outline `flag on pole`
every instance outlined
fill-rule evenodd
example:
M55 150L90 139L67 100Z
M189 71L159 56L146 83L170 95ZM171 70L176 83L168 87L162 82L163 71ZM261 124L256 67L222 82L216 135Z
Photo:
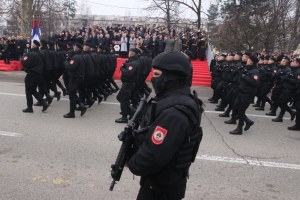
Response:
M41 31L40 24L40 20L37 20L33 19L32 22L32 30L31 37L32 35L32 39L31 43L32 42L35 40L39 41L40 43Z

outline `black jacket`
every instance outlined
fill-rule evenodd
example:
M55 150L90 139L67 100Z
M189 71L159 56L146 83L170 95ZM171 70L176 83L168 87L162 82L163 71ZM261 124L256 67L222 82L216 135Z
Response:
M187 115L180 111L174 106L181 105L189 109L195 118L200 117L201 113L199 112L198 105L191 96L189 88L178 88L166 93L159 98L153 98L157 102L156 113L154 117L154 121L150 123L151 106L149 106L143 119L141 125L142 128L148 125L148 131L138 139L139 143L139 147L136 153L132 156L128 162L129 169L133 174L141 176L141 185L149 181L153 184L163 186L176 184L178 181L183 179L186 175L185 172L189 169L181 169L176 166L176 160L178 159L179 151L186 140L193 131L197 123L196 124L191 121Z
M31 49L31 52L30 52L26 54L22 57L21 62L24 68L24 71L27 73L33 73L41 75L43 72L43 62L38 48L34 48L36 49Z
M71 79L84 79L85 75L85 69L84 64L82 60L81 52L76 52L70 60L65 62L65 67L67 71L70 78Z
M260 75L258 70L255 65L249 66L247 65L243 72L242 73L240 82L239 87L239 92L243 94L251 94L255 95L257 93L257 89L259 86Z

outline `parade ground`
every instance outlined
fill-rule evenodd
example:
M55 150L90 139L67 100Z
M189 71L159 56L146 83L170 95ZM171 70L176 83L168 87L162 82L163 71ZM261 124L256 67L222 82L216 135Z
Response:
M115 160L121 144L116 137L126 125L113 122L119 117L120 106L116 99L116 93L111 96L104 102L89 109L82 118L77 111L75 119L66 119L62 116L67 113L69 108L69 102L68 97L63 97L59 102L55 99L45 114L41 112L42 107L34 107L34 114L26 114L22 112L26 105L24 81L25 72L0 72L0 200L116 200L135 200L139 187L139 177L132 175L128 169L124 170L121 181L116 184L113 191L108 191L111 183L110 166ZM286 114L283 123L275 123L270 120L274 117L265 116L265 112L269 112L269 105L264 112L254 110L252 106L247 110L248 117L256 123L242 135L229 135L229 131L235 129L237 125L228 125L223 122L229 118L219 118L219 112L214 111L216 104L210 104L207 99L211 96L212 90L208 87L193 87L205 104L205 112L202 118L202 125L204 133L196 161L191 165L185 200L298 200L300 195L300 132L287 131L287 127L295 124L289 120L290 116Z

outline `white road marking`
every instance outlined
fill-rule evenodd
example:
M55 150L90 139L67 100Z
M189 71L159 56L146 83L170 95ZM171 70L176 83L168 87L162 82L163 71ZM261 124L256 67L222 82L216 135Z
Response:
M274 116L261 115L249 114L246 113L247 116L255 117L259 117L272 119L276 117ZM206 110L203 112L208 113L217 114L221 114L224 112L212 111L206 111ZM283 119L289 120L291 118L284 117Z
M2 131L0 131L0 136L16 137L20 137L24 134L10 132Z
M24 97L27 95L23 94L19 94L11 93L6 93L0 92L0 95L15 96ZM121 105L119 103L111 102L103 102L102 100L101 104L117 105ZM66 98L61 98L61 100L67 101L70 99Z
M251 114L247 114L247 116L255 117L259 117L272 119L276 117L272 116L260 115ZM0 95L15 96L25 97L25 94L20 94L10 93L6 93L0 92ZM101 104L116 105L120 105L120 103L114 102L106 102L102 101ZM207 110L203 112L207 113L218 114L220 114L224 112L213 111L209 111ZM61 100L62 100L68 101L70 99L62 97L64 98L61 98ZM291 118L288 118L284 117L283 119L289 120Z
M217 156L201 155L202 156L197 156L196 159L201 160L211 161L215 161L222 162L239 164L256 166L263 167L278 168L289 169L300 170L300 165L284 163L280 163L264 161L252 160L237 158L221 157Z

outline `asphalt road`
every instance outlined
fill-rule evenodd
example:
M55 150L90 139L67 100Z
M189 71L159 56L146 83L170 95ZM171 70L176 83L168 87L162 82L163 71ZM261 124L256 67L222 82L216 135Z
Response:
M34 114L25 114L20 111L27 106L24 93L23 72L0 72L0 193L0 200L97 200L101 199L116 200L122 199L127 200L135 199L139 188L139 177L133 176L127 168L123 174L121 181L116 185L113 193L108 190L111 182L110 171L110 165L114 162L121 143L117 139L118 133L124 128L124 124L117 124L113 121L119 117L120 107L114 95L108 98L106 102L94 106L81 118L78 112L75 119L64 119L62 115L68 112L68 98L53 102L46 113L42 113L40 107L34 107ZM236 125L227 125L223 123L224 119L218 117L218 112L214 111L215 105L209 104L207 100L211 94L210 88L202 87L194 87L206 105L202 123L204 135L197 158L191 169L185 199L190 200L249 200L287 199L294 200L300 199L300 132L287 131L286 127L292 125L287 116L283 123L275 123L262 112L255 111L251 106L247 112L250 119L255 120L255 125L241 136L228 135L229 131L235 129Z

